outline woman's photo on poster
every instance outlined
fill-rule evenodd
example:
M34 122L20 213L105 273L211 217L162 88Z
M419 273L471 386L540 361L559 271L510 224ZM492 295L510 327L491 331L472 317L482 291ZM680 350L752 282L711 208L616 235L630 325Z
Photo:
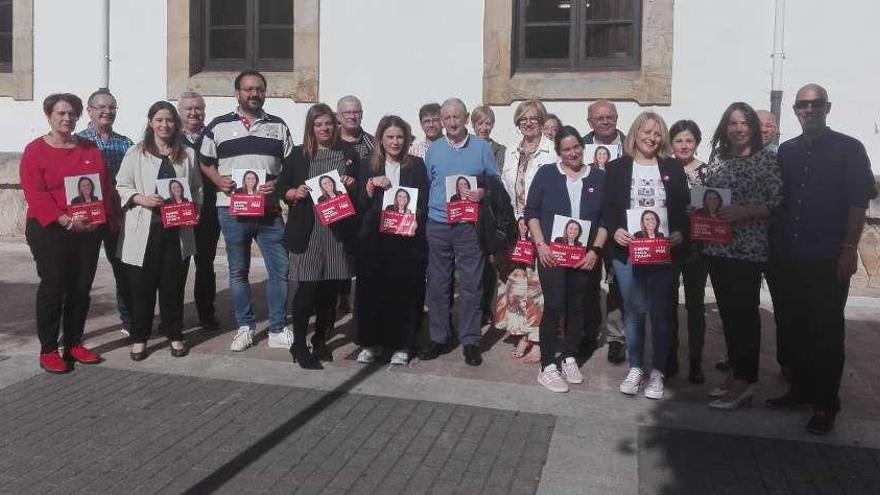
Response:
M79 205L92 203L102 201L102 197L100 180L98 174L87 174L85 175L65 177L65 189L68 202L68 205Z

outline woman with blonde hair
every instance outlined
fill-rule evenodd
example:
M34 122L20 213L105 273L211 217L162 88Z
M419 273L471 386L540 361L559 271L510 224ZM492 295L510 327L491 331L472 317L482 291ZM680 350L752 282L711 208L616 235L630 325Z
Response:
M612 161L607 167L604 219L609 232L615 241L612 245L613 269L623 297L627 355L630 366L629 372L619 387L620 392L627 395L637 395L646 378L643 358L647 316L651 318L653 355L652 368L644 390L645 398L663 399L666 364L669 354L669 343L672 319L671 304L676 264L683 253L679 247L684 241L688 226L686 212L689 196L686 176L680 164L674 158L669 158L670 148L668 130L662 117L652 112L644 112L635 119L624 141L625 156ZM627 230L627 210L649 204L653 208L667 208L668 238L672 248L673 264L632 265L627 248L638 236Z
M529 188L540 167L556 163L558 159L553 142L543 135L542 129L547 116L546 108L540 101L532 99L520 103L514 113L513 122L522 135L521 141L514 146L510 146L502 172L502 181L511 201L516 218L524 216ZM536 364L541 361L539 346L533 345L540 341L539 330L544 305L543 294L536 266L519 265L509 275L505 283L499 286L495 312L495 326L518 338L516 347L512 352L513 358L525 358L525 363Z

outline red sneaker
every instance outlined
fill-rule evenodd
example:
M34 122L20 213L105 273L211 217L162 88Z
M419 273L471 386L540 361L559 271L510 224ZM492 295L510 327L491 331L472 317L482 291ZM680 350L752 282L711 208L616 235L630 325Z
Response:
M65 353L65 357L83 364L95 364L99 363L103 360L100 355L88 349L81 344L77 344L69 348Z
M40 355L39 362L41 368L50 373L54 373L61 374L70 372L71 370L67 363L56 350Z

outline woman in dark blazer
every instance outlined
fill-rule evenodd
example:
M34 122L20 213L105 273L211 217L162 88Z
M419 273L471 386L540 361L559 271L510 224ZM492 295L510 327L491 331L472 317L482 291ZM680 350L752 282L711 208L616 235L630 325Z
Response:
M425 233L429 187L426 168L423 159L406 154L412 139L410 126L398 116L391 115L381 118L375 134L377 141L368 165L361 167L358 194L358 202L363 218L357 237L357 275L355 315L358 323L357 343L363 348L357 358L360 363L372 363L385 350L391 352L391 365L406 365L414 345L414 338L422 316L427 260L427 247ZM379 229L381 219L383 195L387 189L409 187L418 189L415 232L410 236L381 233Z
M628 374L619 387L620 392L629 395L636 395L646 378L643 362L646 319L650 315L653 337L653 367L645 388L645 397L660 400L663 396L666 362L669 354L672 314L671 302L675 273L673 265L678 262L688 229L686 210L689 198L686 176L680 164L669 156L668 130L662 117L652 112L644 112L635 119L624 143L625 156L610 162L607 171L604 207L605 223L614 240L612 251L614 272L624 300L624 321L627 351L630 367ZM666 208L670 244L673 248L673 264L633 266L629 261L628 247L635 237L627 229L627 210L645 202ZM649 197L645 197L645 191L650 191Z
M556 133L555 148L561 162L542 166L538 169L529 189L524 214L537 249L540 283L544 297L542 318L539 328L539 342L541 353L541 371L538 376L538 382L553 392L567 392L570 384L584 382L574 357L585 331L594 332L582 339L596 341L598 327L586 327L592 316L600 313L599 290L602 248L607 238L607 231L602 225L602 198L606 173L596 168L587 167L583 162L584 142L577 130L566 125ZM559 215L590 221L590 230L583 242L588 248L582 264L575 268L558 267L546 241L550 239L555 215ZM565 339L561 355L557 359L558 327L563 315L565 320ZM567 184L580 181L578 194L571 195ZM578 205L577 211L573 211L572 201Z
M291 269L292 281L297 284L292 304L294 341L291 351L294 360L304 369L322 369L321 361L332 361L332 355L326 342L334 323L336 303L340 284L354 276L353 242L358 223L357 214L326 226L315 220L315 207L305 180L335 170L340 174L343 186L354 192L359 167L358 156L353 147L346 145L339 137L339 124L333 111L326 104L318 103L309 108L306 118L303 145L296 147L283 165L282 171L276 181L275 190L290 207L284 238L285 245L292 254ZM315 332L311 340L312 350L308 349L305 340L311 314L316 316Z

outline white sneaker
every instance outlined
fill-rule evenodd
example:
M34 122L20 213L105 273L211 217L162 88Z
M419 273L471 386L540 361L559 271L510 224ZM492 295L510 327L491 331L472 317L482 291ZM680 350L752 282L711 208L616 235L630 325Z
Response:
M381 348L377 347L364 347L358 355L357 362L364 364L369 364L374 362L381 352Z
M551 364L538 374L538 382L550 391L558 393L569 392L569 386L558 369L555 364Z
M229 350L236 352L244 351L244 350L253 345L254 331L250 326L240 326L233 340Z
M286 326L282 331L275 333L269 332L268 339L268 348L291 349L293 342L293 335L290 327Z
M562 364L562 374L566 382L573 384L579 384L583 383L584 378L578 367L577 363L574 357L567 357Z
M409 361L409 355L407 351L396 351L392 356L390 362L391 365L406 366Z
M619 391L624 394L629 395L635 395L638 393L640 386L644 379L644 373L642 369L638 368L630 368L628 374L619 386Z
M646 388L645 386L644 395L647 398L657 400L663 399L664 391L664 377L663 373L655 369L651 371Z

